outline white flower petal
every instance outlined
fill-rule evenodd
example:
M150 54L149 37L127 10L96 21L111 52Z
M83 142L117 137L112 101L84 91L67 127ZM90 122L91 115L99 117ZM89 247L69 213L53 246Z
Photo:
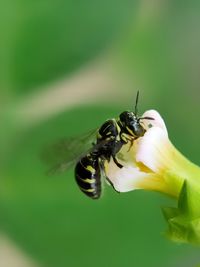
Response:
M167 136L166 137L166 132L161 128L157 127L153 127L149 129L148 130L143 137L138 140L137 145L136 161L141 162L150 169L154 172L158 172L161 171L169 165L169 161L171 160L171 156L170 154L172 145L171 144Z
M145 112L142 116L143 117L151 117L155 119L153 120L142 120L142 124L143 123L145 128L148 129L149 124L153 126L154 127L158 127L162 129L166 135L167 137L168 135L168 134L166 126L163 119L162 118L159 113L155 110L149 110Z
M117 167L115 163L114 163L112 159L107 165L105 169L106 169L106 174L109 179L112 183L115 189L120 192L126 192L131 191L135 189L139 189L141 188L137 185L143 180L146 179L152 175L150 174L148 174L139 170L139 168L134 167L130 166L126 166L120 169L121 168Z

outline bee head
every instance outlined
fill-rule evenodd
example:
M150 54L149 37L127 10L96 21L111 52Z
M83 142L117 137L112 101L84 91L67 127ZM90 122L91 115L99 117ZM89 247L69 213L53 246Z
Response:
M138 90L136 97L135 107L135 111L134 112L126 111L122 112L119 117L119 124L121 125L122 131L131 136L135 138L135 137L139 137L143 136L146 131L142 125L141 125L140 121L145 119L148 120L153 120L153 118L149 117L138 117L138 110L137 108L139 96L139 92Z
M119 117L119 120L122 127L122 131L123 131L133 137L139 137L144 135L145 131L144 127L140 124L140 119L142 118L138 118L136 114L133 112L125 111L121 113Z

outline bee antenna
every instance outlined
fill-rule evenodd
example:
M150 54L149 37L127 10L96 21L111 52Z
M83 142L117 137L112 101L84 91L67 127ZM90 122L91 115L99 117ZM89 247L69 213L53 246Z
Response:
M139 94L139 89L137 92L135 104L135 115L139 114L138 113L138 107L137 109L138 104Z
M141 117L137 119L140 121L141 120L154 120L154 118L150 117Z

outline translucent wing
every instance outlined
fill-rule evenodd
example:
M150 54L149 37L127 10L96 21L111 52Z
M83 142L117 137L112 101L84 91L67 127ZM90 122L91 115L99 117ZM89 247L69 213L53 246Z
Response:
M80 136L76 137L65 138L60 140L56 143L45 150L42 156L42 158L48 165L52 166L48 172L48 174L52 174L56 172L62 172L73 166L78 160L81 156L86 155L88 151L92 149L94 143L96 143L96 137L98 129L89 132Z

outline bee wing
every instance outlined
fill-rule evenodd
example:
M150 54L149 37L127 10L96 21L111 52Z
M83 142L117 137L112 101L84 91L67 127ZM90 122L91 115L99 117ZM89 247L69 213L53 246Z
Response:
M51 174L53 174L57 172L64 172L75 164L81 156L85 155L89 151L93 149L93 145L96 141L97 129L94 130L90 131L90 132L77 137L64 138L60 140L51 146L46 149L45 150L42 154L42 160L46 162L49 166L52 166L48 172L46 173Z

